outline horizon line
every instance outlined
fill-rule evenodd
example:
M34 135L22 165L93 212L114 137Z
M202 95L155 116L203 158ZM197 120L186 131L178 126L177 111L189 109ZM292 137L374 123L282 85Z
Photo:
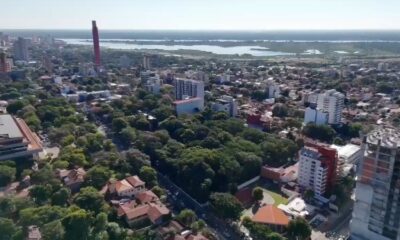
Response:
M101 29L100 27L99 31L188 31L193 32L210 31L233 32L293 32L300 31L298 32L307 31L333 31L331 32L338 31L360 31L389 32L400 31L400 28L396 29L356 29L358 28L352 29L107 29L109 28ZM91 31L91 28L58 28L60 29L54 28L0 28L0 31L38 31L36 30L43 31L43 30L50 31Z

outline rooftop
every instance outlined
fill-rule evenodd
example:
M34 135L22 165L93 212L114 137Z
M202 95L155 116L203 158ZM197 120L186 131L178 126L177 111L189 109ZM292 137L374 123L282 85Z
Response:
M3 138L23 138L23 135L17 124L16 120L12 116L8 114L3 114L5 115L0 115L0 136Z
M289 219L284 213L282 210L272 205L266 205L268 206L261 207L253 217L252 220L255 222L263 224L277 225L281 225L285 226L289 224Z
M400 131L397 129L385 127L385 128L381 127L374 130L367 135L367 137L366 141L371 144L374 144L389 148L400 148Z

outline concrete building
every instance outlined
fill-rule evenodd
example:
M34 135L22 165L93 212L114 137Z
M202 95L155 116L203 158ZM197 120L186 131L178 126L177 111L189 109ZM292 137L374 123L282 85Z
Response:
M231 117L236 117L237 115L237 110L238 106L237 102L233 97L226 95L225 95L215 101L211 106L212 110L217 112L220 111L225 112Z
M42 151L42 144L38 136L30 130L24 120L17 118L7 114L2 114L4 115L0 115L0 160L8 160L20 157L26 157L33 156Z
M318 95L317 104L317 109L319 109L323 111L328 113L328 123L331 124L338 124L341 122L342 112L344 105L344 101L345 97L343 93L338 92L334 89L330 89L332 90L329 90L324 93Z
M150 56L146 54L147 55L143 55L143 68L148 70L152 68L151 67Z
M371 239L378 240L396 240L400 239L400 140L400 132L398 129L386 128L380 128L373 131L364 138L363 145L364 158L359 168L355 193L355 201L354 208L350 225L351 233L351 238L357 240L367 240Z
M313 190L316 195L322 195L328 190L332 187L336 179L337 173L338 155L336 150L329 147L320 143L313 143L309 142L299 151L299 164L298 181L299 185L305 189Z
M9 58L8 58L6 53L0 52L0 73L7 73L12 71L13 63L13 59Z
M328 123L328 113L316 108L307 107L305 111L304 122L304 124L313 123L317 125L323 125Z
M28 49L30 44L30 41L27 39L19 37L14 43L13 47L14 49L14 56L16 60L25 61L29 61L30 58Z
M144 88L148 91L154 94L158 94L160 93L161 85L161 81L159 75L155 74L155 76L148 77L147 81L144 85Z
M176 100L182 100L188 97L192 98L196 97L204 99L204 83L200 81L198 81L187 79L176 79L175 82L175 96Z
M204 107L204 83L199 81L192 80L186 79L175 79L175 97L177 101L174 102L176 109L177 114L187 113L191 113L201 111Z
M280 86L276 82L272 80L268 80L266 83L266 90L268 94L268 98L277 98L279 97L281 92L280 91Z
M197 98L190 98L182 100L178 100L174 102L175 110L177 115L179 116L183 114L191 114L202 111L204 107L204 99L199 98L195 97Z
M344 146L332 145L329 147L336 149L338 153L339 161L338 168L339 166L339 171L342 176L347 176L353 168L354 170L356 165L362 160L363 156L363 152L361 147L357 145L351 144L347 144Z

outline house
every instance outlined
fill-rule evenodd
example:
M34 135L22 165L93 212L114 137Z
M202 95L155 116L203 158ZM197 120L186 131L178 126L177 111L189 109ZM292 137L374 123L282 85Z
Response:
M166 206L160 202L156 202L154 203L150 203L136 206L132 208L125 208L124 210L125 212L124 217L129 226L134 227L132 226L139 227L144 227L153 224L158 225L165 221L171 214L170 210Z
M41 240L42 238L41 233L39 229L40 228L34 225L32 225L28 227L28 235L26 239L27 240Z
M158 196L156 194L149 190L142 192L137 195L136 197L137 201L138 201L142 204L150 203L151 202L155 202L159 200Z
M279 204L278 207L280 209L293 218L302 217L304 218L308 216L313 215L315 211L315 207L306 203L302 198L297 197L293 199L285 205L283 204Z
M289 219L282 210L278 208L273 205L267 205L260 208L259 208L255 215L253 216L252 221L261 224L266 225L272 229L272 230L280 232L289 224Z
M277 183L286 183L296 181L298 176L298 163L295 164L287 167L283 167L275 168L267 166L263 166L260 174L263 178L271 180Z
M86 171L82 168L77 168L79 169L66 170L68 169L58 169L56 173L58 177L62 180L66 187L70 188L70 189L72 193L75 193L79 191L81 186L84 181L85 175L86 175Z
M145 182L142 181L139 177L135 175L136 176L131 176L119 181L114 181L109 183L108 188L109 193L113 195L117 195L119 197L132 197L137 195L137 194L142 192L146 190L145 186Z

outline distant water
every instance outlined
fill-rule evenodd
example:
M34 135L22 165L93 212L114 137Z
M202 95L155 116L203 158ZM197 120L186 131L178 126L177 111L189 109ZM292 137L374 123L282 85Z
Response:
M101 47L111 48L112 49L127 49L131 50L158 49L170 51L177 50L195 50L209 52L216 54L231 55L240 54L238 55L249 54L255 56L273 56L290 55L294 55L293 53L289 53L274 51L270 51L266 48L258 46L242 46L224 47L212 45L174 45L152 44L148 44L144 45L119 41L113 38L113 42L104 41L100 43ZM68 44L77 45L92 45L92 42L88 39L60 39Z

